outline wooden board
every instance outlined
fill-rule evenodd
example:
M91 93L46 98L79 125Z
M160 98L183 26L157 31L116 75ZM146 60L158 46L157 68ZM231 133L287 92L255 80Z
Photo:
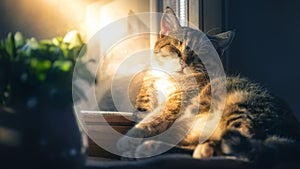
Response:
M111 153L98 146L97 143L101 142L101 144L106 146L113 147L116 151L116 142L121 138L110 131L113 129L121 134L125 134L134 124L133 119L133 113L127 112L119 112L97 111L81 111L84 122L86 126L85 126L88 131L88 135L92 136L92 138L89 137L89 156L96 157L106 158L111 159L119 159L119 156Z

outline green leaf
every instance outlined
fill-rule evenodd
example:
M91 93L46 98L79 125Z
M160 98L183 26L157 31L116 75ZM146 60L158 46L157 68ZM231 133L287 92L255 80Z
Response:
M61 49L59 47L55 46L51 46L49 49L49 52L52 53L56 54L59 53L61 54Z
M52 43L57 46L60 46L63 41L63 38L61 37L57 37L52 39Z
M73 63L70 61L66 61L58 60L54 62L53 65L54 68L58 68L60 70L64 72L66 72L71 71L69 70L73 67Z
M64 37L63 42L71 44L69 45L69 49L71 49L75 47L79 47L83 45L83 42L81 37L78 31L75 30L71 31Z
M28 44L30 49L34 49L32 50L38 49L39 45L38 41L34 38L32 38L28 40L27 43Z
M68 48L69 44L67 43L63 43L60 45L60 49L61 49L63 53L63 57L61 58L68 58L70 51Z
M15 33L14 37L15 41L15 46L18 47L16 48L21 47L25 45L25 39L23 35L19 32Z
M52 46L53 44L51 40L41 40L40 43L40 45L47 45L45 46L49 45L47 46Z
M3 58L5 60L9 58L9 57L6 50L6 45L5 47L6 43L2 40L0 40L0 56L1 62L0 63L5 64L3 62Z
M14 36L13 38L12 33L9 33L7 38L6 41L5 46L6 50L9 55L11 59L11 60L15 57L16 53L15 44Z
M44 71L50 69L51 67L51 62L48 60L39 60L35 58L31 59L30 63L31 67L35 69L36 70L40 71Z

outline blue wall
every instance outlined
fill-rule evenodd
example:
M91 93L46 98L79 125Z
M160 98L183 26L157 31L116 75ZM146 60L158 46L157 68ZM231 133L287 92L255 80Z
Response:
M241 74L250 78L264 85L277 95L285 99L300 119L300 33L300 1L296 0L285 1L283 0L259 0L243 1L227 0L228 6L228 28L232 29L236 29L236 36L229 54L229 72L234 73L240 72Z

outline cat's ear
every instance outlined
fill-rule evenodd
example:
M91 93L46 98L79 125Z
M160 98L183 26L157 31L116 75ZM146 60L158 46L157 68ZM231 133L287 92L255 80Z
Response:
M181 26L178 19L177 18L173 10L169 7L167 7L162 17L160 25L161 30L160 31L160 37L164 37L162 36L168 35L168 33L173 31L177 31L181 29Z
M225 51L230 45L235 35L235 30L231 30L231 31L224 32L216 35L211 35L213 36L207 35L207 36L212 43L215 48L217 51L220 57L221 56L222 56Z

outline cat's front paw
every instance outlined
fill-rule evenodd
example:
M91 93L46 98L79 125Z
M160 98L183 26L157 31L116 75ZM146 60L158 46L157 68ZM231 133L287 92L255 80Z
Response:
M201 144L198 144L193 153L193 158L206 158L213 157L213 156L215 152L216 147L216 143L213 141L208 141Z
M143 142L143 144L139 145L136 150L135 153L135 157L138 158L145 158L154 156L159 155L172 148L173 146L163 142L159 141L152 140L148 140L148 141Z

